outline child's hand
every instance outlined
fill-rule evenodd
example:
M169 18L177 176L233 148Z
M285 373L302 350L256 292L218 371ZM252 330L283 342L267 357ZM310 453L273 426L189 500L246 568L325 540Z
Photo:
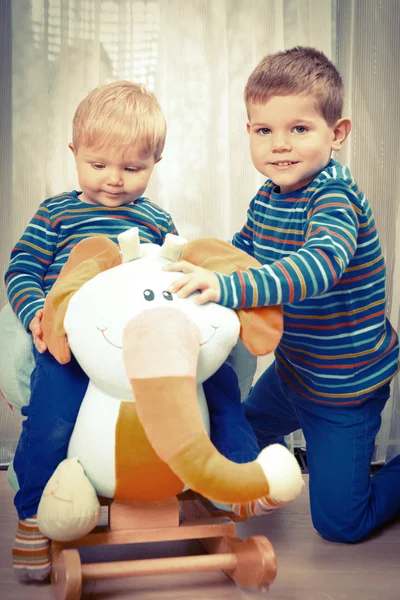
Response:
M182 272L186 274L175 281L169 286L168 291L172 293L177 293L180 298L185 298L198 289L201 293L195 298L195 303L200 305L209 301L218 302L220 298L220 286L218 278L214 272L193 265L181 259L180 261L164 266L163 270L177 272Z
M29 324L29 330L31 331L33 338L33 342L35 346L39 353L44 353L47 349L47 345L43 339L43 334L41 326L41 322L43 314L43 310L39 309L36 313L34 317Z

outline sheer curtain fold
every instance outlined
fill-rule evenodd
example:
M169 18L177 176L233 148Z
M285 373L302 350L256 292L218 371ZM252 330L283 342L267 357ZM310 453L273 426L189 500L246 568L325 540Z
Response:
M1 268L4 273L12 243L19 237L39 203L45 198L77 186L74 164L67 145L71 135L71 120L77 104L95 85L123 78L140 81L156 92L168 122L168 137L163 159L157 166L146 195L171 212L181 234L190 239L201 236L211 236L228 239L242 226L249 201L264 179L252 167L249 153L243 92L249 73L265 54L296 45L316 46L340 65L347 87L347 107L356 122L345 157L368 194L376 214L387 257L389 308L394 325L398 323L400 303L397 285L400 258L395 246L398 228L398 150L394 138L394 120L398 114L397 86L399 82L396 47L400 5L394 0L378 3L355 0L14 0L12 4L12 111L13 143L9 149L12 166L12 193L3 194L2 229L7 228L7 236L1 240ZM395 383L391 403L386 412L377 455L381 458L395 451L400 427L397 402L400 391ZM302 444L302 436L298 433L290 437L290 443ZM374 102L371 98L372 86L381 89ZM260 362L258 373L267 365L269 359ZM0 306L6 301L3 287ZM0 431L4 428L0 414Z
M399 167L400 155L399 135L400 125L400 101L399 97L400 63L398 59L400 48L399 32L400 28L400 4L395 0L366 3L362 0L338 0L337 31L338 66L342 74L346 91L345 111L352 119L352 131L341 159L347 163L368 197L373 209L387 268L387 314L394 328L399 332L400 296L400 173ZM383 414L383 423L378 437L375 459L382 463L400 453L400 398L399 379L397 375L392 385L392 395Z

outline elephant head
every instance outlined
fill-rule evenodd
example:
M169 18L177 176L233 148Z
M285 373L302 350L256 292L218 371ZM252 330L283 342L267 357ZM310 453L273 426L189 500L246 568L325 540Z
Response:
M144 243L124 262L116 245L106 238L90 238L77 244L46 300L42 328L50 351L61 363L69 361L71 350L93 383L106 394L118 400L135 400L138 417L148 439L156 454L184 484L212 500L231 503L244 503L265 496L272 502L287 502L300 494L303 485L296 461L283 446L266 448L254 462L240 465L229 461L218 452L209 439L198 404L198 385L212 375L222 364L237 341L239 335L254 354L266 354L277 346L282 332L282 310L277 307L234 311L213 303L199 306L194 303L195 294L184 300L170 294L167 287L179 274L162 271L162 267L171 258L168 249ZM228 272L259 264L244 253L216 240L201 240L185 245L183 258L221 272Z

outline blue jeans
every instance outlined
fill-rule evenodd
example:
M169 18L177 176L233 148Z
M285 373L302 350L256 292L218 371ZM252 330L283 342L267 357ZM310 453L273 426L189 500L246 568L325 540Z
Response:
M389 462L374 476L370 478L370 465L373 455L376 436L381 424L381 413L390 394L390 385L386 384L376 390L364 404L346 407L319 404L301 397L280 377L273 363L258 380L244 405L246 416L256 435L260 449L274 442L282 442L282 437L302 428L307 445L307 458L309 473L311 515L315 529L328 540L338 542L357 542L369 535L373 530L381 526L400 511L400 455Z
M68 446L78 412L88 385L88 379L74 358L67 365L60 365L48 351L41 355L34 349L35 361L36 365L31 376L31 395L29 405L20 411L27 417L23 422L21 434L14 458L14 466L20 489L15 495L14 502L20 520L36 515L40 499L45 485L60 462L66 458Z
M210 416L210 439L220 453L234 462L239 463L251 462L256 459L259 453L259 449L256 437L246 418L241 400L241 394L236 374L232 367L225 363L222 367L203 384Z

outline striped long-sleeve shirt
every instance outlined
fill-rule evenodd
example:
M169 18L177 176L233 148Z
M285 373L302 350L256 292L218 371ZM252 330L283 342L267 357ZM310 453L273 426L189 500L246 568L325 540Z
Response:
M81 192L73 191L47 199L40 205L21 238L12 250L10 264L5 276L5 280L9 302L26 329L37 310L43 307L45 298L58 276L62 267L66 262L73 247L84 238L101 235L106 236L117 243L117 236L122 232L135 226L139 228L140 241L162 245L167 233L177 234L177 231L170 215L144 197L137 199L133 204L112 208L84 203L78 198Z
M261 268L235 272L228 276L218 274L221 290L220 304L233 308L282 304L284 312L284 332L276 354L276 366L282 377L302 396L321 403L346 405L363 402L373 390L390 380L397 370L398 354L398 338L386 315L385 284L385 264L370 204L347 169L332 159L325 169L308 186L291 193L279 194L268 179L250 203L245 227L234 236L233 244L253 256L262 264Z

